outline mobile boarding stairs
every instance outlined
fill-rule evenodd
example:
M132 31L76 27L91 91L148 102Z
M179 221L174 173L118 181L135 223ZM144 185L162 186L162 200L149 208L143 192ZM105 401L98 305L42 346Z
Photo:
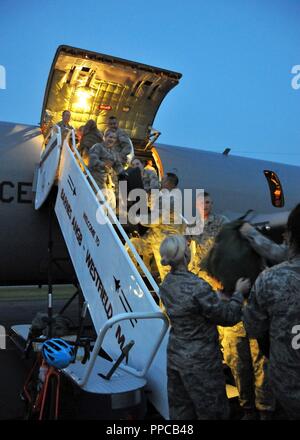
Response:
M146 389L149 399L160 414L165 418L169 417L167 394L166 355L168 320L158 306L144 281L145 277L154 294L158 295L158 286L134 248L119 221L83 162L76 148L75 135L73 130L69 132L67 137L63 140L60 128L55 126L51 136L42 153L37 175L35 209L40 209L48 197L53 186L57 184L58 188L54 209L90 314L97 336L89 361L84 365L78 360L62 371L85 394L110 396L110 404L117 412L127 405L133 407L143 398L141 392ZM98 355L101 347L115 363L127 345L132 346L125 362L121 362L116 372L108 380L103 377L111 370L112 363ZM30 326L14 326L13 330L26 340ZM131 258L124 246L130 249L135 262Z

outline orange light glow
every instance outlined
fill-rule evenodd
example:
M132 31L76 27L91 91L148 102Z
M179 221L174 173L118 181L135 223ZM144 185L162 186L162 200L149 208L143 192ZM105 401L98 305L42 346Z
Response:
M93 96L94 93L90 90L86 89L81 89L81 88L76 90L75 95L76 100L73 102L72 106L72 110L77 111L87 112L90 110L91 104L91 100Z
M100 104L98 108L101 110L105 110L107 111L112 110L112 106L108 105Z

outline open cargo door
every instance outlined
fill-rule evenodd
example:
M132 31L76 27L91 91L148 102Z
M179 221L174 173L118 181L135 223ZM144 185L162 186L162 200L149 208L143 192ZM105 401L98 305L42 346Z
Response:
M178 84L182 74L102 54L68 46L60 46L56 52L49 76L46 89L41 117L41 127L47 125L49 120L54 124L61 120L61 112L66 109L71 110L72 116L71 124L76 128L85 124L87 120L94 119L97 123L99 129L105 131L107 118L112 115L118 118L120 127L126 130L132 141L136 150L144 150L149 142L153 121L160 105L167 93Z

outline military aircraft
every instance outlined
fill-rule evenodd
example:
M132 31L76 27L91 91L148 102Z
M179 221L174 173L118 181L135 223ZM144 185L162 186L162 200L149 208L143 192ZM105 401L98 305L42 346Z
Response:
M142 64L67 46L60 46L56 52L47 83L39 126L5 122L0 122L0 201L1 207L0 228L1 232L0 285L43 284L48 282L49 243L53 244L52 283L71 283L76 275L87 302L98 338L86 371L77 365L70 367L68 373L87 392L92 392L100 386L99 377L91 374L94 365L100 362L98 352L101 345L112 359L117 359L128 341L134 341L135 345L130 354L129 368L135 369L135 376L147 377L151 400L162 415L168 417L166 382L166 319L153 298L158 292L158 286L136 253L135 258L146 276L141 276L125 248L125 243L130 246L128 238L120 225L97 223L100 206L100 217L105 218L106 214L91 188L92 177L85 168L76 149L74 130L71 146L67 138L63 143L59 130L56 135L51 128L61 119L62 112L67 109L71 112L73 128L77 129L90 119L96 120L98 127L104 131L109 115L115 115L132 140L136 156L145 159L151 159L160 177L169 171L178 174L181 189L205 189L213 197L216 212L221 212L232 218L240 216L250 209L254 210L255 222L262 225L283 226L289 211L297 204L300 179L299 167L229 155L229 149L219 153L157 143L160 132L153 128L155 116L163 99L179 82L182 74ZM45 197L37 204L41 193L49 195L55 176L58 182L55 205L55 216L51 197ZM113 321L117 331L109 333L103 346L102 337ZM50 184L45 176L50 169L53 180ZM53 169L52 157L59 159Z
M259 220L286 218L286 214L299 200L298 191L300 180L300 167L234 156L226 151L218 153L184 147L156 143L160 133L152 128L156 114L162 101L169 91L179 83L182 74L68 46L60 46L57 50L51 68L46 88L39 126L7 122L0 122L0 201L1 209L0 226L1 234L0 285L44 283L47 279L48 209L44 208L38 211L33 209L35 168L38 164L49 120L54 123L60 120L62 111L69 108L72 115L72 124L76 129L90 119L95 119L100 129L105 129L107 117L114 114L118 119L120 127L126 130L132 139L136 155L152 160L160 176L169 171L175 172L179 176L180 188L204 188L212 195L216 212L222 212L233 218L253 208ZM53 278L55 282L70 281L71 272L67 260L67 253L58 227L54 233L54 252L64 271L54 269Z

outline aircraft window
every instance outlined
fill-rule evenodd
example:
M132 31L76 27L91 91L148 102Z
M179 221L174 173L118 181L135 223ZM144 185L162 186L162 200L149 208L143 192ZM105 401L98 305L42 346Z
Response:
M280 181L279 178L275 172L268 170L264 170L264 174L267 180L270 189L272 205L279 208L284 206L284 196L282 186Z

